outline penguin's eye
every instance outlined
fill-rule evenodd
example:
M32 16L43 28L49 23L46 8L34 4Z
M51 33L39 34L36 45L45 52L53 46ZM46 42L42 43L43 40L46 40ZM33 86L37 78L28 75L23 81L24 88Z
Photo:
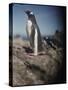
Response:
M30 15L33 15L33 12L30 12Z

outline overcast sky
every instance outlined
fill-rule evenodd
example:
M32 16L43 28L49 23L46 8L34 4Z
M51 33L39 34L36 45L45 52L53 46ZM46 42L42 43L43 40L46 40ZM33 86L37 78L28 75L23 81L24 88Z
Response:
M55 30L59 29L57 30L62 30L64 25L65 10L65 8L64 7L50 6L39 6L35 5L21 4L14 4L13 7L13 35L19 34L23 36L26 36L26 28L27 16L24 12L25 10L29 10L33 11L37 21L37 23L40 29L41 34L44 35L53 35L55 32Z

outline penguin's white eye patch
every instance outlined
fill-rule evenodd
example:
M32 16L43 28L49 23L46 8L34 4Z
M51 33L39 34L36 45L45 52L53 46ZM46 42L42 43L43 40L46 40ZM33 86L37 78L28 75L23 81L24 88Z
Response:
M30 12L31 15L33 15L33 12Z

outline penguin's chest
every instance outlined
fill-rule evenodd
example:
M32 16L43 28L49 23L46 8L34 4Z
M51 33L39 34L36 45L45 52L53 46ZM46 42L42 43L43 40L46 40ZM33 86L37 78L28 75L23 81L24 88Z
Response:
M33 21L29 20L27 22L27 32L30 37L32 30L32 22Z

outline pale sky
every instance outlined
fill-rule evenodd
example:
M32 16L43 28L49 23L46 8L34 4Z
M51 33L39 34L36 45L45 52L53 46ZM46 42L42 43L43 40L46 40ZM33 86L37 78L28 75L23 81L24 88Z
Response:
M44 35L53 35L57 29L59 30L63 30L64 29L64 25L65 13L65 7L52 6L48 6L44 5L46 6L41 5L39 6L40 5L35 5L21 4L14 4L13 7L13 35L19 34L23 36L26 36L26 28L27 16L24 11L26 10L30 10L33 11L34 14L36 18L37 23L40 29L41 34Z

